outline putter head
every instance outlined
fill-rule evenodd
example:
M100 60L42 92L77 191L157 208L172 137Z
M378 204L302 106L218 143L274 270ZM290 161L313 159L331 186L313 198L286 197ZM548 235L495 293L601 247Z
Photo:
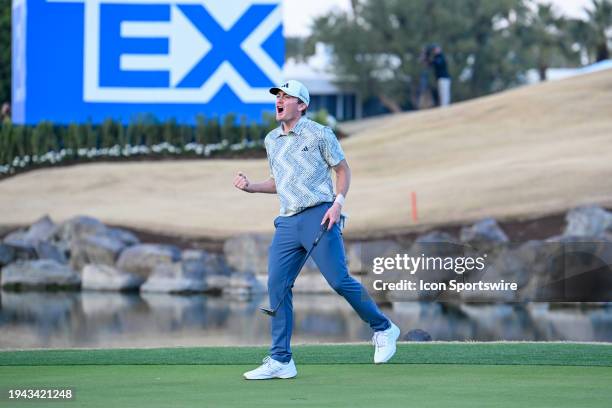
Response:
M264 307L260 307L260 311L269 316L274 316L276 315L276 311Z

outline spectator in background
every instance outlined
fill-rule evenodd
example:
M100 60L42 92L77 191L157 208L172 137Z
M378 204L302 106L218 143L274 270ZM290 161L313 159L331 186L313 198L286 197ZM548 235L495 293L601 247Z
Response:
M445 57L440 47L436 44L430 44L426 50L426 54L429 65L433 70L438 83L439 106L446 106L450 104L451 100L451 79L449 74Z
M429 58L427 52L427 47L423 47L422 51L419 57L419 62L421 66L421 70L419 76L419 86L416 99L418 109L428 109L438 104L437 90L431 85L430 76L430 67Z
M0 122L4 124L5 123L10 123L11 119L10 105L8 102L4 102L2 106L0 114Z

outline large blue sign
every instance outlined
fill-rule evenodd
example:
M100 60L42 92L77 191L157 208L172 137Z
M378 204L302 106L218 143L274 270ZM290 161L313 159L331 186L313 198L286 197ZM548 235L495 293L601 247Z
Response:
M110 117L128 123L137 115L149 113L162 120L174 118L183 123L193 123L198 113L209 117L233 113L259 121L264 111L271 111L274 98L268 91L269 87L283 80L284 46L280 0L13 0L13 122L32 124L46 119L59 123L91 121L98 123Z

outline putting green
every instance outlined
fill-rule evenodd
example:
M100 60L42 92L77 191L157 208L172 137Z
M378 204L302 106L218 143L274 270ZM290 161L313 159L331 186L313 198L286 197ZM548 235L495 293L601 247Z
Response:
M292 380L248 381L242 379L241 373L252 368L265 353L264 348L193 348L118 350L57 350L0 352L0 406L157 407L280 407L297 406L320 407L377 407L381 406L456 407L609 407L612 399L612 345L553 343L435 343L431 344L401 344L392 364L377 366L365 363L371 358L371 348L364 345L326 346L297 346L294 351L298 367L298 377ZM7 389L47 388L72 388L76 394L74 402L40 401L8 401Z

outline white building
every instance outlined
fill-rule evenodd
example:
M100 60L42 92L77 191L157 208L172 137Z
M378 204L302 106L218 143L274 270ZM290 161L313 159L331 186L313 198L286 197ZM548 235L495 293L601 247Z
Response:
M299 62L292 58L287 59L285 63L283 72L286 79L294 79L303 83L308 89L310 93L310 103L309 110L315 112L321 109L326 109L329 114L339 121L361 118L363 116L361 99L356 91L349 91L340 89L334 82L337 77L331 72L332 58L331 50L323 44L320 43L315 46L315 54L308 58L306 62Z

